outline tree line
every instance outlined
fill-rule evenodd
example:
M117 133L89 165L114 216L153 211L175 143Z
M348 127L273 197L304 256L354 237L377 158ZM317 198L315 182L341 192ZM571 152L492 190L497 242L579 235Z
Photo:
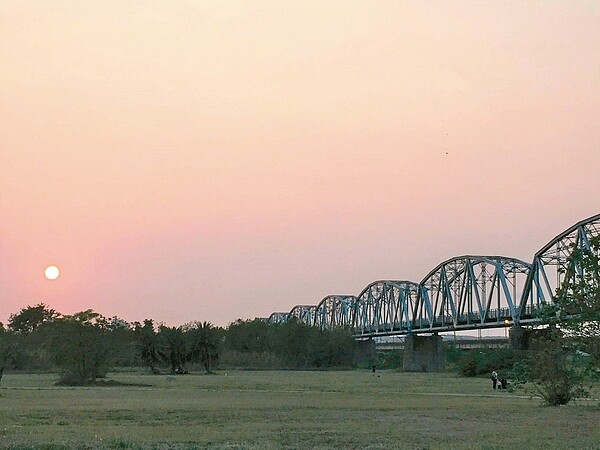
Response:
M361 345L353 339L349 330L324 331L296 322L281 324L268 324L263 319L238 320L223 329L208 322L192 322L179 326L168 326L150 319L131 323L117 317L106 317L92 310L87 310L70 315L64 315L41 303L33 306L28 306L11 315L6 325L0 323L0 381L4 369L27 371L57 371L60 375L60 382L67 384L90 384L103 377L115 367L145 367L153 373L183 374L192 368L210 373L216 368L285 369L332 367L353 367L356 363L357 351Z
M377 364L381 367L400 368L402 355L397 353L376 356L371 342L357 342L349 329L322 330L296 321L283 324L269 324L263 320L237 320L224 329L207 322L191 322L174 328L149 319L130 323L117 317L108 318L91 310L64 316L41 302L11 315L6 326L0 323L0 380L5 369L29 371L57 371L60 375L60 382L68 384L91 384L115 367L146 367L153 373L185 373L188 369L204 370L209 373L215 368L269 369L344 368ZM535 330L529 352L517 352L510 349L471 352L452 349L447 351L448 360L463 376L478 376L496 369L506 371L516 385L529 386L549 404L565 404L590 392L589 383L600 379L600 236L591 238L588 249L575 249L562 271L566 282L559 287L552 302L542 309L541 316L547 328Z

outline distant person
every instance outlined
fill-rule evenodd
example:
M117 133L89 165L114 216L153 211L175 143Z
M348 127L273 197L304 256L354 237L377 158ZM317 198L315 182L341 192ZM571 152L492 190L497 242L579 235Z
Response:
M494 371L496 370L492 371L491 377L493 389L496 390L497 388L498 379L498 375L496 371Z
M505 390L507 389L507 385L508 383L506 378L500 378L499 380L500 384L500 388Z
M375 373L376 371L376 365L372 365L372 373Z

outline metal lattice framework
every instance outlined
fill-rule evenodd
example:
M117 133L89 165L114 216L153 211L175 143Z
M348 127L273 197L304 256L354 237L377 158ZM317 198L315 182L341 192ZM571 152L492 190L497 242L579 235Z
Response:
M520 321L524 323L535 321L535 312L546 303L551 302L556 290L578 279L583 278L583 269L573 257L575 252L595 252L598 257L598 248L594 249L591 245L592 241L600 239L600 214L577 223L553 239L534 255L531 273L527 280L526 287L521 300L519 309Z
M288 321L295 319L296 320L309 326L315 325L315 312L317 307L313 305L297 305L291 310L288 316Z
M275 312L271 314L267 320L267 323L272 324L286 323L288 320L289 313L287 312Z
M293 320L323 329L342 327L351 327L357 336L391 335L424 332L451 331L499 327L539 321L536 315L538 309L552 300L558 289L577 279L584 280L584 270L573 256L576 252L596 252L596 256L600 257L600 249L590 244L596 240L600 240L600 213L576 224L556 237L535 254L532 265L514 258L499 256L475 256L471 255L455 257L441 263L419 283L408 281L382 280L371 283L356 297L349 295L333 295L325 297L317 306L297 305L288 313L274 313L268 318L268 323L283 323Z
M530 269L530 265L517 259L498 256L463 256L450 259L440 264L419 283L422 288L416 315L414 319L414 328L422 330L473 329L484 327L502 326L518 321L518 303L522 295Z
M324 298L318 305L315 312L315 326L322 329L343 328L354 327L357 303L357 297L349 295L332 295Z
M392 334L400 332L410 332L412 328L412 321L418 306L419 285L409 281L401 281L381 280L369 284L358 296L356 320L354 327L357 333L364 334Z

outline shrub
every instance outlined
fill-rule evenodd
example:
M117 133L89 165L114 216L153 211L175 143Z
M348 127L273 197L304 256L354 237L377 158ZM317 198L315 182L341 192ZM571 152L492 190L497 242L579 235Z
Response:
M447 351L448 359L457 369L462 376L471 377L490 374L494 370L507 372L511 370L514 364L522 358L521 353L510 348L490 348L463 350L457 349L452 347Z
M538 344L538 350L530 352L530 356L514 366L511 375L517 385L527 390L529 386L533 386L533 390L542 397L546 405L555 406L567 404L573 399L588 396L590 388L585 383L590 359L585 355L566 347L562 334L559 330L553 329Z
M57 320L52 325L50 346L55 356L56 364L61 373L60 384L87 384L92 383L98 378L104 377L112 365L115 352L111 340L111 336L104 319L100 314L89 310Z

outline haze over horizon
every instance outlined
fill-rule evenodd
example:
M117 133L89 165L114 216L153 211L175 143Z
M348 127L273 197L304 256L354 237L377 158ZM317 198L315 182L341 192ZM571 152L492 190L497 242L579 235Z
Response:
M600 212L600 3L595 1L463 2L246 1L222 2L82 2L59 0L51 2L4 2L0 8L0 248L0 322L26 306L43 302L66 315L86 309L136 322L149 317L173 325L200 319L224 326L238 318L264 317L300 304L318 304L327 294L356 294L377 279L421 280L435 265L454 256L468 254L504 255L530 262L536 251L572 224ZM62 271L56 280L45 279L43 270L53 264Z

